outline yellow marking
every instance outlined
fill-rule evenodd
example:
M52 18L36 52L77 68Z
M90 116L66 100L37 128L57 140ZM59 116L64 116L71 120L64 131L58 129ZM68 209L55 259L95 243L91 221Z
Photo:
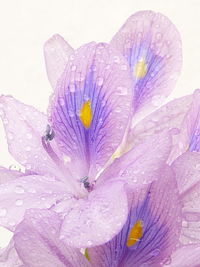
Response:
M81 109L80 114L80 119L84 127L87 129L89 128L92 120L92 116L91 103L89 99L88 101L84 102Z
M89 253L88 252L88 248L86 248L84 254L85 258L89 261L90 261Z
M143 232L142 234L142 221L140 220L138 220L131 229L129 233L129 235L127 241L127 247L131 247L132 246L139 241L142 236Z
M142 78L146 75L147 71L147 65L144 58L141 58L136 64L134 69L134 73L137 78Z

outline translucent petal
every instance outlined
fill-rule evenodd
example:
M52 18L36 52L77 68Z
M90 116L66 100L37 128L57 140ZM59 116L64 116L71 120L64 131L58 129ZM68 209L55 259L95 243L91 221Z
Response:
M173 88L181 69L182 61L181 43L180 36L176 28L168 18L161 14L150 11L140 11L130 17L115 36L114 36L110 44L123 54L128 61L131 68L134 81L134 87L133 85L134 94L133 105L138 112L137 117L142 116L143 118L145 114L161 104L163 100L167 97Z
M63 72L66 66L70 56L73 52L73 49L59 34L55 35L46 42L44 46L44 53L48 78L53 88L55 88L57 83Z
M103 245L88 249L88 254L92 262L101 267L113 267L122 266L126 267L133 266L161 266L158 264L165 261L170 257L171 253L175 248L178 242L181 226L181 208L178 201L178 195L177 186L171 169L169 168L164 169L160 177L160 180L156 181L142 189L138 189L137 191L130 194L130 203L131 207L127 221L121 232L110 241ZM140 221L142 229L142 235L135 234L135 241L132 246L128 246L127 243L131 229Z
M96 171L100 170L118 146L122 139L128 122L131 102L131 89L132 85L130 73L127 63L122 56L115 51L111 50L109 46L105 44L100 44L90 43L78 49L71 58L70 62L67 67L52 99L52 103L50 109L52 125L56 135L55 136L61 150L74 162L76 162L76 172L80 170L79 178L87 176L90 168L90 175L94 176Z

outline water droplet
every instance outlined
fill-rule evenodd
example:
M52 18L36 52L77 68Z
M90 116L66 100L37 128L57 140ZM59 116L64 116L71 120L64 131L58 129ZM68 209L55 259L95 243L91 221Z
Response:
M97 80L97 84L98 86L102 86L104 81L105 80L101 77L98 77Z
M7 213L7 210L4 208L0 208L0 217L4 217Z
M119 95L127 95L128 93L128 91L126 87L124 87L120 86L122 87L117 87L117 91Z
M32 138L32 134L31 133L27 133L26 136L29 140L30 139Z
M15 205L18 206L22 206L23 204L23 200L19 199L17 201L16 199Z
M65 105L65 100L61 97L60 99L59 97L59 103L62 107L63 106Z
M160 250L158 249L156 249L152 251L151 254L153 257L154 257L160 254Z
M13 133L9 132L7 135L7 136L9 140L13 140L14 138L14 137Z
M69 91L72 93L74 93L76 88L74 84L70 84L69 87Z
M16 186L15 191L15 193L22 194L25 192L24 188L21 186Z
M29 146L28 146L24 149L28 152L31 151L31 147Z
M198 164L194 167L198 170L200 170L200 164Z
M121 70L127 70L127 65L121 65Z
M71 67L71 71L75 71L77 67L75 66L77 65L72 65Z
M92 241L88 240L87 243L88 246L91 246L92 245Z

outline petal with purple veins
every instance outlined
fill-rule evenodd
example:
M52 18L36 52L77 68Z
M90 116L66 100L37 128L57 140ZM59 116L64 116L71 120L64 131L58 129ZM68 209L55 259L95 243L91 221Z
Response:
M176 182L173 174L170 168L163 169L163 174L161 179L152 183L151 185L146 186L146 189L139 189L130 196L130 200L131 208L126 222L121 232L110 241L103 245L88 249L88 254L92 263L96 263L96 266L105 267L113 267L122 266L126 267L131 266L156 266L160 263L168 260L178 241L181 227L181 208L178 199L178 194Z
M77 176L81 179L82 177L87 176L90 168L90 175L94 176L96 172L104 165L120 143L123 137L128 121L129 117L132 91L131 93L132 83L129 68L124 58L118 52L114 51L106 44L100 44L90 43L76 50L67 67L55 91L50 108L51 120L53 128L55 132L55 136L60 148L72 161L76 161L76 169ZM80 170L79 175L77 171Z
M64 39L64 38L57 34L58 35L55 35L46 42L44 46L44 53L48 78L53 88L55 88L57 83L63 72L68 62L70 55L73 54L73 49Z
M38 267L42 267L46 266L51 267L66 267L64 266L75 267L79 266L82 267L87 267L91 266L87 259L84 256L78 249L66 246L59 238L59 229L61 225L61 221L59 216L55 212L48 210L37 210L32 209L26 212L23 222L17 227L14 235L15 247L21 259L25 266Z
M134 92L133 104L135 109L140 112L138 113L144 117L144 107L147 112L159 105L169 94L173 88L181 69L182 62L181 43L180 36L176 28L168 18L161 14L150 11L140 11L130 17L115 36L112 39L111 44L123 54L128 61L134 78L134 84L133 88Z

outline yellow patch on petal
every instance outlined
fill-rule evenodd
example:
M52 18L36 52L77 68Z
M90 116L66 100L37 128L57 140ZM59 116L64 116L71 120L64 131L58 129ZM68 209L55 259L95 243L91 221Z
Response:
M129 233L129 235L127 241L127 247L131 247L132 246L139 241L143 234L142 223L142 221L140 220L138 220L131 229Z
M91 103L89 99L88 101L84 102L80 111L80 117L79 117L84 127L87 129L89 128L92 120L92 116Z
M134 70L134 75L138 78L142 78L146 75L147 71L147 65L144 58L141 58L136 64Z
M84 255L87 260L90 261L89 253L88 252L88 248L86 248L84 252Z

